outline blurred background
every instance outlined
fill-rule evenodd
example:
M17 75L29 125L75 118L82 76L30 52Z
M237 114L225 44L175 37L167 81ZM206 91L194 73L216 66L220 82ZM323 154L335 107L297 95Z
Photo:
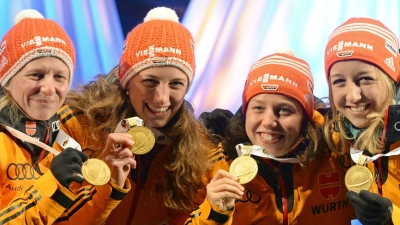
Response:
M264 56L273 53L281 46L288 46L295 50L296 55L309 63L313 73L315 86L314 92L317 97L323 98L329 95L324 73L324 49L330 33L339 25L351 17L371 17L381 21L399 37L400 27L400 0L337 0L333 1L319 0L12 0L0 0L0 38L13 26L13 19L19 11L29 8L36 9L46 17L54 20L64 27L73 40L77 49L77 65L73 82L73 88L91 81L98 74L106 74L114 66L118 64L125 36L133 27L142 22L148 11L154 7L165 6L175 9L181 21L192 33L195 40L197 67L193 85L185 98L193 103L197 115L204 111L210 111L215 108L222 108L236 111L241 103L241 95L247 74L252 63Z

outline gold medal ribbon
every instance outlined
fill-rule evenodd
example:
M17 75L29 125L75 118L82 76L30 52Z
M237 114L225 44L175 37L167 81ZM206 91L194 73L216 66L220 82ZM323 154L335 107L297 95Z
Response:
M115 130L113 131L116 133L127 133L130 128L136 126L143 126L151 130L155 138L155 143L166 145L171 144L172 142L173 141L158 130L154 128L146 126L143 120L138 117L132 117L130 118L124 119L119 122Z
M110 180L111 174L110 170L106 164L102 160L96 159L89 159L83 163L82 168L82 174L86 181L94 185L100 186L106 184ZM27 135L11 127L5 126L6 129L15 137L23 141L25 141L38 146L47 151L57 156L60 152L53 148L43 143L38 140ZM78 151L81 151L81 147L73 138L69 137L66 133L62 132L62 135L66 135L69 141L73 140L77 144L79 148L74 148ZM63 145L58 142L62 148L67 145ZM62 140L63 138L58 139Z
M272 159L276 161L287 163L297 163L300 161L296 158L278 158L270 154L261 147L256 145L249 145L239 144L235 147L236 149L239 156L241 156L242 155L244 151L250 151L248 152L252 155L255 155L260 157Z
M367 156L366 155L365 163L368 163L373 161L383 156L389 156L400 155L400 147L398 147L385 154L377 154L371 157ZM350 147L350 153L352 160L356 163L358 163L359 159L358 158L362 155L363 151L364 150L360 150L353 148L355 147Z

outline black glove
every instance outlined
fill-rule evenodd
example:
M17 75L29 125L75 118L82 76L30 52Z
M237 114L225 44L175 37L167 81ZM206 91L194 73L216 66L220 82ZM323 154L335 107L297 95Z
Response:
M68 189L70 184L73 180L79 183L82 183L84 179L82 175L82 163L88 160L88 156L82 152L78 150L71 148L67 148L62 151L59 155L55 156L51 163L50 169L54 176L58 181L62 185Z
M203 122L204 126L213 134L217 134L218 135L223 136L226 128L229 123L230 118L233 117L233 113L228 110L221 109L217 108L218 109L214 109L211 113L207 112L204 112L199 116L199 120Z
M356 215L359 221L364 225L377 225L382 224L382 225L386 224L391 220L392 208L392 202L388 199L379 195L362 189L358 195L356 192L350 191L347 192L346 197L349 199L355 210Z

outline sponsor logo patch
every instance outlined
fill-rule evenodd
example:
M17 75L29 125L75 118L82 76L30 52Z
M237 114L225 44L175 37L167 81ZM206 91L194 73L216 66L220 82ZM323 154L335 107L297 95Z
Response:
M269 91L274 91L278 90L279 86L280 85L274 84L261 84L261 88L264 90Z
M354 52L353 50L348 50L350 51L345 51L337 52L336 55L340 58L346 57L350 57L352 56Z

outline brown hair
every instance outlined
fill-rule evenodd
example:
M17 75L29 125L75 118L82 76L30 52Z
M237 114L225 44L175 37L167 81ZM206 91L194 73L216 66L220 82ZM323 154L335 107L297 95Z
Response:
M18 123L24 116L23 112L13 98L10 93L4 88L0 88L0 112L10 119L11 123L11 125L14 125Z
M165 205L173 209L182 211L194 209L192 201L196 195L197 190L204 187L202 176L210 169L210 163L207 158L209 149L215 147L211 137L203 126L197 122L189 103L186 100L177 113L167 125L159 130L172 140L172 152L168 157L164 166L168 170L164 186ZM129 98L121 87L117 78L116 68L108 76L99 75L96 80L82 87L80 92L72 91L67 96L66 103L74 110L78 113L80 112L84 114L84 118L80 121L97 145L91 147L98 150L102 149L105 144L105 137L114 130L120 120L137 115L129 102Z
M299 144L304 144L305 148L304 151L295 153L299 160L299 164L303 167L305 167L316 158L319 153L322 149L327 149L325 143L324 139L322 135L320 135L322 128L318 123L309 120L308 117L304 117L302 127L301 134L291 147L287 151L291 152L299 146ZM250 139L249 139L245 130L245 117L240 108L232 119L226 131L226 138L222 142L225 150L232 159L236 158L237 154L235 148L237 144L248 142L250 143ZM322 104L317 107L322 107Z

